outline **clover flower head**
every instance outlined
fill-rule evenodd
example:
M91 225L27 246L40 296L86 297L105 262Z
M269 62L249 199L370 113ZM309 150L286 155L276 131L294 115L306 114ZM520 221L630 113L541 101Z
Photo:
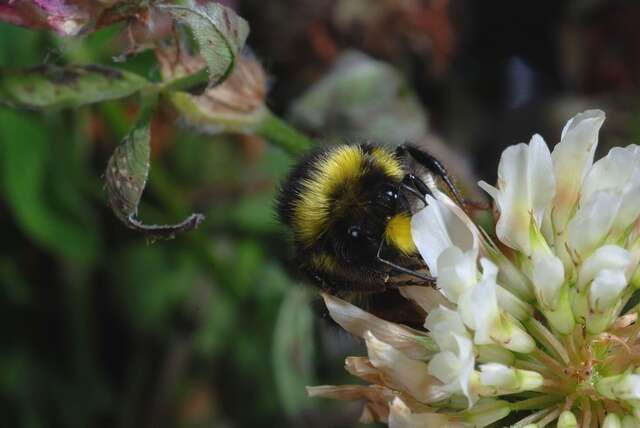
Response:
M478 183L495 200L495 240L477 226L462 209L445 194L435 189L425 208L412 216L412 237L430 271L437 279L437 289L412 286L401 287L401 294L427 311L423 331L385 321L333 296L322 295L332 316L343 328L365 339L369 357L348 357L347 371L367 381L369 385L309 387L311 396L366 400L363 421L384 421L391 427L481 427L488 426L541 427L554 423L559 427L613 427L640 426L640 331L637 306L626 308L640 281L640 146L615 147L604 157L594 162L599 132L606 115L598 109L577 114L564 126L559 143L551 150L540 135L534 135L529 142L507 147L499 161L497 185Z

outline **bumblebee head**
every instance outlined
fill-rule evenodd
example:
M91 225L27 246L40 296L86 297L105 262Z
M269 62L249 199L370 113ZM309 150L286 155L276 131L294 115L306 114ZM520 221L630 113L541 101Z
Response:
M345 263L356 263L362 266L376 262L376 254L383 240L401 253L410 254L416 250L410 232L410 207L402 186L405 174L402 162L388 149L363 145L338 145L312 154L300 162L283 186L279 202L279 211L282 221L291 227L297 245L301 248L335 257Z

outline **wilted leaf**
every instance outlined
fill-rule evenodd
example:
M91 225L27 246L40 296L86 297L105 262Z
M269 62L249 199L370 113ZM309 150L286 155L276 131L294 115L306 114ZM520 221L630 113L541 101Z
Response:
M129 228L140 231L153 238L173 238L178 233L194 229L199 225L204 218L202 214L192 214L182 222L174 225L145 225L137 219L138 206L147 181L150 164L150 121L153 108L146 105L134 127L115 150L108 163L105 174L106 188L110 204L117 217Z
M290 287L281 306L274 332L273 360L276 385L283 406L288 415L294 415L310 404L305 395L305 387L313 383L313 359L314 355L313 342L313 316L310 305L311 295L310 291L301 287Z
M200 6L193 2L189 2L186 6L166 4L158 5L158 7L168 11L179 21L188 26L192 31L194 36L200 47L200 54L205 59L209 73L209 81L213 85L225 80L233 70L237 54L243 47L249 32L249 27L246 21L230 9L217 3L210 3Z
M152 84L139 75L113 68L97 65L73 66L63 67L48 65L34 68L28 70L12 71L4 70L0 72L0 102L16 107L33 108L31 109L48 108L75 107L107 100L116 99L128 96Z

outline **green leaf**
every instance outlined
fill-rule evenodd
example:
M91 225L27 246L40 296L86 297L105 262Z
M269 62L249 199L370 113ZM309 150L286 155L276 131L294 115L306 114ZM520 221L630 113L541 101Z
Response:
M188 252L182 251L179 247L160 244L152 247L139 242L134 245L121 249L118 256L113 262L113 283L118 284L117 288L121 300L132 323L137 327L161 336L171 329L175 322L175 315L188 307L189 295L194 292L200 274L195 260Z
M72 66L62 67L50 65L24 70L0 70L0 102L11 106L34 109L75 107L107 100L122 98L133 94L152 84L139 75L113 68L97 65Z
M275 195L271 192L248 196L242 199L236 204L232 206L228 215L229 221L235 226L244 231L247 231L253 234L260 234L273 233L281 231L281 226L276 219L273 203Z
M0 176L2 180L4 196L18 224L29 237L53 252L69 258L78 263L90 263L96 258L98 250L97 233L90 229L91 225L77 213L65 207L57 208L54 202L61 202L53 197L52 192L55 183L51 181L52 162L62 162L56 158L55 149L51 142L51 130L44 127L36 117L4 108L0 108Z
M274 341L272 357L277 390L286 413L290 416L296 415L304 408L310 404L305 391L306 386L313 384L313 362L314 356L313 337L313 315L310 305L312 293L303 287L290 287L281 306L274 332Z
M138 208L142 194L146 186L150 165L150 122L155 106L156 97L151 100L144 101L140 116L133 128L125 137L121 143L115 150L108 162L105 174L106 187L109 203L117 217L129 228L139 231L152 238L173 238L176 234L197 228L204 218L201 214L192 214L181 223L168 225L145 225L137 219Z
M200 54L205 59L209 73L209 81L212 86L225 80L230 74L235 64L237 54L243 47L249 32L249 24L232 10L217 3L208 3L201 6L192 1L184 6L168 4L164 4L156 6L171 13L175 19L189 27L200 47Z

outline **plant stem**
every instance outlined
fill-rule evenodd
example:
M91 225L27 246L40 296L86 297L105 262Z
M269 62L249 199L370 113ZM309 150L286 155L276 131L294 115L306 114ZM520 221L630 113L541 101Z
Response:
M522 410L532 410L543 409L555 404L562 400L559 396L551 395L543 395L511 403L511 411Z
M171 91L179 91L192 93L201 92L206 88L209 82L209 73L206 66L197 72L171 81L165 85L159 87L160 90L164 92Z
M288 153L294 155L299 155L311 149L314 145L313 141L270 112L267 112L264 117L254 130L256 134L264 138L274 145L279 147Z

